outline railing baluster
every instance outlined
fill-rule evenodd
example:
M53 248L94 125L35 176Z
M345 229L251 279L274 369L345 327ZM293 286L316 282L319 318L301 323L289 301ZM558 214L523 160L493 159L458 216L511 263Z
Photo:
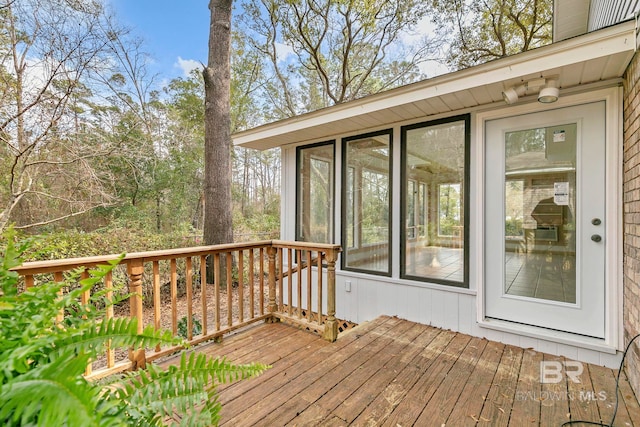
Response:
M255 291L255 285L254 264L255 260L254 254L254 250L252 247L249 251L249 283L250 299L249 303L250 317L252 320L255 316L255 309L254 305Z
M84 311L88 305L90 298L90 290L87 290L81 293L81 303ZM93 363L88 363L85 371L85 375L88 376L92 374L93 367ZM81 280L87 279L89 276L88 270L84 269L81 274ZM82 318L87 318L84 314Z
M233 315L232 296L233 298L232 289L232 253L230 252L226 254L226 263L227 295L227 325L232 327L233 322L232 313Z
M58 271L54 273L54 281L57 283L61 283L63 280L63 273ZM64 310L60 309L56 317L56 322L59 324L63 322L64 320ZM61 299L63 295L63 291L61 287L58 293L58 294L60 298Z
M159 261L153 261L152 265L153 267L153 300L154 322L154 326L157 330L161 329L161 307L160 282ZM161 347L159 343L154 350L160 351Z
M298 319L302 318L302 272L301 270L303 262L302 259L302 250L296 250L297 269L297 295Z
M114 309L112 304L113 300L113 280L112 271L109 271L105 277L104 281L106 292L107 305L106 312L106 319L108 320L113 318L114 314ZM107 368L112 368L115 363L115 354L113 349L111 349L111 341L107 342L106 360Z
M277 248L278 260L278 273L279 295L279 306L278 310L283 312L284 306L284 295L283 290L284 286L283 281L283 251L281 248Z
M288 248L287 251L288 258L287 256L288 273L287 277L288 281L288 300L287 298L288 306L288 315L291 316L293 315L293 257L293 253L292 248Z
M265 256L263 247L261 247L259 253L260 253L259 268L259 272L260 276L259 281L259 290L260 294L259 303L259 315L264 315L264 260L264 256Z
M176 258L171 258L170 263L170 283L171 305L172 329L173 335L177 335L177 262Z
M317 321L319 325L323 323L322 320L322 311L323 281L322 266L323 252L317 250Z
M85 310L89 303L90 295L90 290L87 290L81 293L81 304L83 308L83 310ZM85 375L91 375L92 371L92 363L89 363L86 368L85 371ZM81 274L81 280L87 279L89 276L88 272L85 268ZM86 318L86 314L81 317Z
M306 250L306 258L307 280L307 287L306 285L307 293L307 318L310 322L312 319L312 260L312 255L311 250Z
M244 322L244 250L239 250L238 253L238 289L239 311L239 322L242 323Z
M186 288L187 310L187 340L193 340L193 285L192 281L193 275L192 263L192 259L189 255L186 259Z
M207 299L207 274L206 263L207 255L201 255L200 260L200 276L201 292L202 314L202 332L205 337L208 333L208 325L207 318L208 320Z
M87 290L81 293L81 303L83 306L87 306L89 302L90 296L90 290ZM82 271L81 276L81 280L86 280L89 276L88 272L86 269Z
M213 266L214 270L214 282L215 310L215 323L216 331L221 331L220 314L220 290L221 282L220 267L221 269L220 260L220 254L215 252Z

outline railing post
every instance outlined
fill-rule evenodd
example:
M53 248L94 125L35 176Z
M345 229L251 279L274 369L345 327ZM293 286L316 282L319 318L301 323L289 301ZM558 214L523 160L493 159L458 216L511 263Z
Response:
M130 318L137 318L137 332L142 333L144 328L143 321L142 290L142 278L144 270L143 260L139 259L128 262L127 266L127 270L129 278L129 291L132 295L129 297L130 309ZM146 367L146 357L144 348L139 349L129 348L129 358L132 363L132 370Z
M327 270L327 318L325 322L325 326L323 336L323 338L333 343L337 339L338 331L338 323L335 316L336 308L336 296L335 273L335 264L337 260L337 256L340 250L338 249L331 249L326 252Z
M272 314L277 311L276 296L276 257L277 249L272 246L267 247L268 269L268 300L267 311ZM269 322L277 322L279 319L273 316L266 320Z

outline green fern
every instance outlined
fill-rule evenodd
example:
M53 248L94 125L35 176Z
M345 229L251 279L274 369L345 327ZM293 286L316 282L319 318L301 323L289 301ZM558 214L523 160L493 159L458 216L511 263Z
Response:
M259 364L235 366L224 360L211 359L201 355L183 353L180 364L164 370L152 364L145 369L113 377L97 382L88 381L83 375L88 364L105 351L108 342L112 348L141 348L167 344L186 346L184 340L172 336L171 331L156 331L151 325L138 334L136 320L123 318L104 320L105 307L115 302L106 299L106 291L95 292L86 306L80 303L80 296L100 282L119 260L91 270L88 278L80 280L78 271L59 283L44 283L18 294L18 275L9 269L18 265L26 244L15 244L11 229L6 237L7 246L0 260L0 346L0 425L15 426L37 425L42 426L64 425L69 426L147 426L171 424L208 426L217 424L221 407L216 397L215 384L255 376L269 367ZM61 324L57 324L56 315L61 311L78 315L68 315ZM59 291L64 288L70 290L60 297ZM179 414L178 421L172 421L174 414Z

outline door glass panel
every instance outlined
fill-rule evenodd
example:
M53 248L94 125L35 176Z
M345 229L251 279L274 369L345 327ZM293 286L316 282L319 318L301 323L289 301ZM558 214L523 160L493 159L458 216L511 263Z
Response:
M576 228L575 224L576 200L576 123L564 125L516 131L505 133L505 193L504 220L505 242L505 294L571 303L576 303Z

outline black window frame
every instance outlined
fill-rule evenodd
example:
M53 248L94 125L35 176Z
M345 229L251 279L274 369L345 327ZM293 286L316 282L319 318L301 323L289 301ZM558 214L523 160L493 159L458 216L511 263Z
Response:
M341 179L343 184L341 194L341 244L344 249L341 255L341 270L368 274L387 277L391 277L393 269L392 258L393 232L392 234L393 222L393 213L392 209L393 203L393 144L394 140L393 136L394 132L393 128L388 128L383 130L350 136L341 139L341 147L342 151L341 160ZM347 171L349 167L347 163L347 147L349 142L362 139L378 136L387 135L389 139L388 180L389 191L388 204L388 233L387 237L388 249L388 263L386 272L350 266L347 266L347 192L346 184L347 180Z
M296 147L296 186L295 190L296 194L295 203L295 241L301 241L308 242L308 240L300 240L301 216L299 211L300 205L300 187L302 184L300 178L300 170L301 154L303 150L324 146L332 146L333 163L332 174L332 195L333 201L331 209L331 221L329 234L330 236L330 243L335 242L335 211L336 189L336 140L328 140L320 142ZM311 243L325 243L323 242L310 242Z
M401 223L400 232L400 278L428 283L432 283L462 288L469 288L469 240L470 232L469 228L470 218L470 173L471 123L471 114L463 114L430 121L425 121L408 125L401 127L401 142L400 177L401 181L400 208ZM464 216L463 247L463 282L444 279L426 277L407 274L406 269L407 255L406 251L407 241L407 232L404 224L407 214L407 149L407 133L412 130L451 123L463 121L465 125L464 139L464 173L463 184L464 188L463 197L464 206L462 211Z

